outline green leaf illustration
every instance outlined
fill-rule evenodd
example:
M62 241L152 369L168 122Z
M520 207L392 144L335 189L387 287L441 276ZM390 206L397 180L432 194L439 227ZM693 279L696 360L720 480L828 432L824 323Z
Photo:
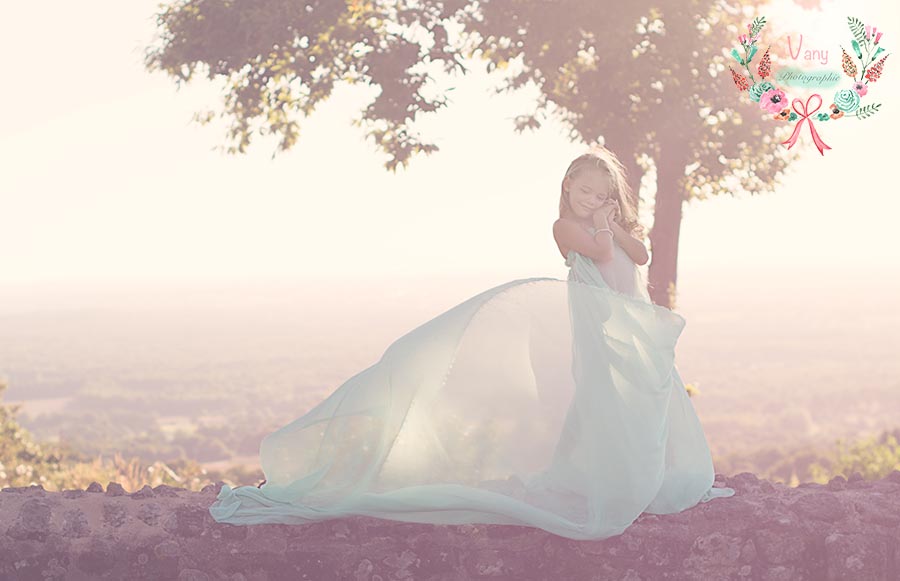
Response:
M865 32L863 23L857 18L848 16L848 25L852 34L855 38L858 43L865 44Z
M851 40L851 44L857 56L857 58L862 59L862 56L859 44L856 40Z
M746 61L747 63L751 62L753 58L757 51L757 47L758 46L754 45L750 47Z
M733 48L731 52L732 56L737 60L740 65L744 65L745 63L743 59L741 57L737 49Z
M750 37L754 36L758 34L766 24L766 17L758 17L753 20L751 26L751 30Z
M877 103L875 104L871 104L857 109L856 114L857 119L864 119L869 117L873 115L880 109L881 103Z

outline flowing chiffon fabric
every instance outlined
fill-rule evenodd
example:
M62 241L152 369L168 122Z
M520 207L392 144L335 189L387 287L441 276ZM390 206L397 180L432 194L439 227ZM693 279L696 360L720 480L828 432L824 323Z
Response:
M680 314L651 302L641 270L616 243L613 261L599 264L575 251L568 253L569 279L534 278L511 281L476 295L407 333L390 345L377 363L353 376L308 412L264 438L259 451L266 482L261 487L224 485L209 510L215 521L240 525L267 523L295 524L359 515L409 522L444 524L482 523L532 526L572 539L602 539L622 533L643 512L659 514L675 513L712 499L734 495L732 488L715 488L711 454L699 420L674 363L675 347L686 321Z

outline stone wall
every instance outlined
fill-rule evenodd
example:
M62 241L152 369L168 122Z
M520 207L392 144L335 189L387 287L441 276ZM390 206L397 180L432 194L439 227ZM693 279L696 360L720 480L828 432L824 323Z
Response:
M490 525L424 525L358 517L298 525L237 526L216 523L207 512L222 483L194 492L163 485L130 493L114 482L105 489L96 482L86 489L49 493L39 486L3 489L0 493L0 580L90 579L265 580L284 579L384 581L391 579L546 579L649 580L664 579L831 580L900 580L900 471L896 471L879 481L835 478L828 485L806 484L794 488L759 480L750 473L718 478L722 484L737 489L735 497L712 500L675 515L642 515L624 534L601 541L573 541L529 527Z

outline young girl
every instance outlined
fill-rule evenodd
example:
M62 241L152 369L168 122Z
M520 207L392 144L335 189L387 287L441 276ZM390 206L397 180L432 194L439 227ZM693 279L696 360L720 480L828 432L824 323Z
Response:
M596 147L571 162L563 178L559 208L559 219L552 225L556 242L568 266L574 266L576 259L573 253L592 260L608 286L621 293L638 296L650 300L643 270L637 267L647 264L649 257L643 241L643 227L639 224L632 192L626 181L624 168L614 154L606 148Z
M511 281L476 295L407 333L391 344L377 363L349 378L321 403L262 440L259 457L266 479L260 487L223 485L209 511L215 520L232 524L301 523L358 515L402 521L441 524L484 523L534 526L572 539L602 539L622 533L643 512L662 514L678 512L713 498L735 494L731 488L713 488L714 472L706 439L674 363L674 348L686 321L677 313L650 301L636 269L648 261L622 170L612 153L600 147L573 161L563 178L559 217L552 229L570 272L567 280L540 277Z

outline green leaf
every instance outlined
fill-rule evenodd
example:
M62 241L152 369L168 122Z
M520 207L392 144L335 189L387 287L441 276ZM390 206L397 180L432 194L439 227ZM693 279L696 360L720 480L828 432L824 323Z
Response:
M857 18L848 16L848 25L852 34L855 38L858 43L865 44L865 33L864 24Z
M733 48L731 52L732 56L737 60L740 65L744 65L745 63L741 57L737 49Z
M751 30L750 37L754 36L760 32L766 23L766 17L758 17L753 20L751 26Z
M871 104L857 109L856 114L857 119L864 119L869 117L873 115L880 109L881 103L877 103L875 104Z
M856 40L851 40L851 44L856 54L859 59L862 59L862 56L859 44Z

